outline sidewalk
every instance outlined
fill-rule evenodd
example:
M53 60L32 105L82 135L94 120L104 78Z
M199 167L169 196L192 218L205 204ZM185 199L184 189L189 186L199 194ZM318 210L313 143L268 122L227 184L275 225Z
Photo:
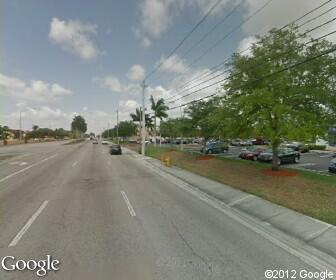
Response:
M307 245L317 249L335 259L336 265L336 227L334 226L273 203L223 184L176 167L165 167L159 160L148 157L144 157L133 151L126 149L135 157L144 160L150 165L163 172L171 175L207 194L221 201L223 205L230 207L264 223L272 226L283 233L292 237Z

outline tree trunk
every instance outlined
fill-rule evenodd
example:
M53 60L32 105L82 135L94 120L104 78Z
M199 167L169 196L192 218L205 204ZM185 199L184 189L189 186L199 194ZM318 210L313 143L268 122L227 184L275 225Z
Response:
M207 138L204 138L203 149L203 154L206 154L206 148Z
M157 146L156 139L156 128L157 130L156 123L156 113L154 113L154 146L156 147Z
M272 155L273 153L272 162L272 169L273 171L277 171L279 170L279 166L278 161L279 160L278 155L278 151L279 143L276 141L272 143Z

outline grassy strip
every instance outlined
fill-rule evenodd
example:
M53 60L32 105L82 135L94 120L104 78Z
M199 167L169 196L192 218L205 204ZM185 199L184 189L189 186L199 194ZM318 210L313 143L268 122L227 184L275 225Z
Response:
M263 170L270 167L270 165L256 162L239 160L229 158L217 157L206 161L202 160L195 160L199 154L183 151L179 151L175 149L166 147L162 148L149 146L147 149L147 155L159 159L163 156L170 156L174 165L195 173L209 178L263 198L270 201L310 216L329 223L336 225L336 177L332 176L325 176L307 171L297 170L298 175L294 177L274 177L264 175Z

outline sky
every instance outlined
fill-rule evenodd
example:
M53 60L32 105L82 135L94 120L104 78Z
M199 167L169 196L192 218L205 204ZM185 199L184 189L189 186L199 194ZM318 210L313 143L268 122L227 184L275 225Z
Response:
M155 72L146 80L146 108L150 109L148 101L151 94L156 99L162 97L169 101L222 79L223 75L206 83L202 79L211 67L231 56L233 52L244 50L255 41L255 36L264 34L272 28L279 27L299 17L325 1L312 0L128 0L101 0L97 1L85 0L1 0L0 5L0 125L7 125L13 128L19 128L19 117L21 112L23 129L29 129L33 126L70 129L71 120L76 115L81 114L88 122L88 132L99 133L103 130L116 124L116 111L119 110L119 120L129 120L129 115L141 104L141 81L155 68ZM209 94L217 90L218 84L176 101L168 103L171 108ZM218 5L172 56L168 57L171 52L217 1ZM333 11L303 27L308 29L336 16L336 10ZM321 35L336 29L336 22L332 23L316 31L312 36ZM310 17L311 18L333 7L336 1L332 1L322 9ZM176 109L169 111L170 117L179 116L180 110ZM249 18L257 10L265 4L267 5L257 14ZM225 37L214 47L215 42Z

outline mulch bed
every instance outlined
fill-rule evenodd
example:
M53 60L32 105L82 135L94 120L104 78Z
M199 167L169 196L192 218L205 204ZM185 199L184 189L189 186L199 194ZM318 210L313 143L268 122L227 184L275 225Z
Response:
M214 158L214 156L210 155L201 155L203 156L199 156L195 157L195 160L209 160Z
M262 173L267 176L278 177L293 177L298 175L299 174L295 171L283 170L274 171L271 169L264 169L263 168Z

